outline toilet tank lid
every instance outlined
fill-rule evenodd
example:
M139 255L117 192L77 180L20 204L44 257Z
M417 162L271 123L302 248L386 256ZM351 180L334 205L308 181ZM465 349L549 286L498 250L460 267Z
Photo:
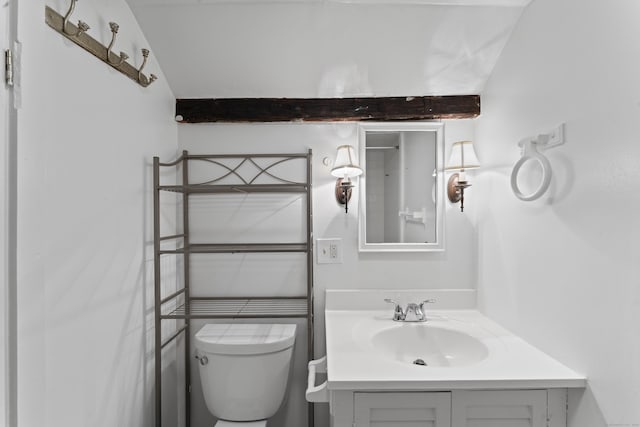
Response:
M256 324L216 323L204 325L195 335L195 345L200 351L216 354L232 354L241 355L270 353L283 350L294 345L296 324Z

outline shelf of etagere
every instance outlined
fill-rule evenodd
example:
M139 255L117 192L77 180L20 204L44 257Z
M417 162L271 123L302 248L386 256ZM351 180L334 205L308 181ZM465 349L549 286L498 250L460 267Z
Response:
M275 253L298 252L306 252L308 248L306 243L247 243L231 244L227 243L221 244L208 244L192 244L188 246L188 253L198 253L202 254L207 253L263 253L270 252ZM159 254L183 254L186 252L184 247L179 248L159 250Z
M189 305L189 309L183 304L161 316L164 319L174 319L199 318L203 319L224 318L287 318L306 317L308 304L306 297L254 297L252 298L192 298Z
M197 194L232 194L255 193L307 193L307 184L252 184L230 185L191 184L186 186L178 185L165 185L157 187L161 190L178 193Z

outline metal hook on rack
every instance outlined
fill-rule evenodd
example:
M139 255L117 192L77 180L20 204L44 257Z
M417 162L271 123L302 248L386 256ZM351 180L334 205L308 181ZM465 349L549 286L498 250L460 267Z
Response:
M115 42L116 37L119 29L119 25L114 22L108 22L112 33L112 38L110 43L107 48L107 53L106 58L109 63L113 66L117 67L123 64L129 57L125 52L120 51L120 61L115 62L111 60L110 55L112 53L111 50Z
M149 50L145 48L142 48L143 61L138 71L138 82L145 87L149 85L154 82L158 78L154 74L150 74L149 78L148 78L142 74L142 70L143 70L147 62L149 54Z
M64 33L69 35L73 35L74 34L66 32L67 23L70 17L74 10L77 0L71 0L71 3L69 8L67 12L63 18L62 29Z
M78 23L78 28L75 34L73 35L76 37L80 36L83 33L87 32L90 28L90 26L86 23L82 21L79 20Z
M67 32L67 25L68 21L74 10L77 0L71 0L70 6L67 12L63 18L62 30L65 34L70 36L77 37L83 33L89 30L90 28L88 24L80 20L78 22L77 28L76 32Z

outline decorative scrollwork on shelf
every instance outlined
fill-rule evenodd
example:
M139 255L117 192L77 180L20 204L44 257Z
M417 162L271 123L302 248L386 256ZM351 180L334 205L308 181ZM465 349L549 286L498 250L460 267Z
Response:
M245 157L238 156L230 159L238 163L234 164L227 164L220 159L212 158L200 158L192 159L211 163L217 166L221 169L221 175L208 180L192 184L193 185L209 185L222 183L226 178L235 177L243 185L255 185L257 181L262 175L271 178L270 183L285 184L303 184L303 182L289 180L271 173L270 170L277 166L289 161L302 160L298 157L287 157L275 160L268 164L263 166L259 164L253 157L249 156ZM240 169L244 165L253 165L253 175L248 174L247 172Z

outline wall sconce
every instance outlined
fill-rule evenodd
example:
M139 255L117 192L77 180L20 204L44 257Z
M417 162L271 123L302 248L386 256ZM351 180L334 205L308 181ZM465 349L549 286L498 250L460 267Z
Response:
M465 170L481 167L471 141L460 141L453 144L449 160L445 168L446 171L456 170L460 172L452 174L448 181L447 190L448 197L451 203L460 203L461 213L464 209L464 189L472 185L467 180Z
M353 146L349 145L342 145L337 148L336 160L330 174L337 178L335 188L335 196L338 203L345 206L345 213L348 213L348 202L351 197L352 189L354 186L350 178L359 176L364 172L358 165Z

